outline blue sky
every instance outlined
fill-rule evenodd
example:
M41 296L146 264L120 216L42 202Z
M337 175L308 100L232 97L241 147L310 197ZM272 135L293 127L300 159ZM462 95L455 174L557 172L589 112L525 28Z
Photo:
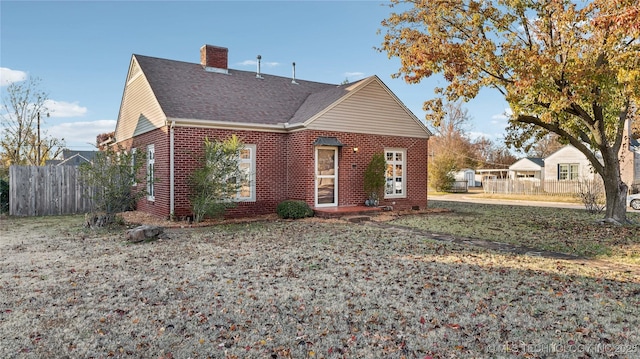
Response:
M399 61L375 50L382 43L383 33L377 34L381 22L392 11L380 1L102 1L4 1L0 3L0 81L4 92L8 83L30 76L41 78L40 88L48 93L52 112L42 128L50 135L66 139L68 149L92 150L96 135L114 130L131 55L136 54L199 63L199 48L205 44L227 47L229 51L229 68L254 71L257 54L262 55L262 72L273 75L292 76L291 62L296 62L296 78L337 84L347 79L351 81L376 74L417 117L424 121L422 101L434 97L433 88L445 84L441 79L433 78L416 85L405 84L403 80L390 78L399 69ZM505 110L507 105L498 93L486 90L474 100L464 105L473 120L469 129L472 138L482 134L494 140L501 140L506 125Z

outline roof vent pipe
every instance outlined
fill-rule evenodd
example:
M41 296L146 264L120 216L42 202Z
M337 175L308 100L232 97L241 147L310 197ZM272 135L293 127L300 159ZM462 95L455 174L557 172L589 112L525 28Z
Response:
M262 77L260 72L261 60L261 55L257 55L257 69L256 78L262 79L264 77Z
M299 84L296 81L296 77L295 68L296 64L294 61L292 64L293 71L293 75L291 83L294 84Z

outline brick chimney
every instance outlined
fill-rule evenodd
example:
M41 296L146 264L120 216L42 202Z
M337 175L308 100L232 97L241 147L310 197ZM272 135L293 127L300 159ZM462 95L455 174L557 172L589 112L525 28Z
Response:
M200 50L200 57L201 65L208 71L215 72L228 73L228 48L221 47L209 45L203 45Z

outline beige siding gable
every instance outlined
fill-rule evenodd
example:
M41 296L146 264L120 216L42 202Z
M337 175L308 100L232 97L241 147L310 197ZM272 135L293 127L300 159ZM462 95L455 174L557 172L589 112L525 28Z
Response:
M143 72L137 75L130 73L140 71L139 67L134 56L127 79L128 80L124 90L123 98L117 122L115 136L117 141L122 141L163 126L165 122L166 117L145 77Z
M377 77L373 76L356 87L348 94L321 113L305 123L305 127L309 129L397 136L427 138L431 135L426 128Z

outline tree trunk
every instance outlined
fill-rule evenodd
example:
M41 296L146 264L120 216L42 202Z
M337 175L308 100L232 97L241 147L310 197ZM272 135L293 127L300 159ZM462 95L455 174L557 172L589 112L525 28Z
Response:
M617 157L607 152L603 151L604 171L603 178L606 196L606 201L605 220L610 222L617 223L624 225L629 223L626 216L626 198L628 190L628 186L621 179L619 162Z

